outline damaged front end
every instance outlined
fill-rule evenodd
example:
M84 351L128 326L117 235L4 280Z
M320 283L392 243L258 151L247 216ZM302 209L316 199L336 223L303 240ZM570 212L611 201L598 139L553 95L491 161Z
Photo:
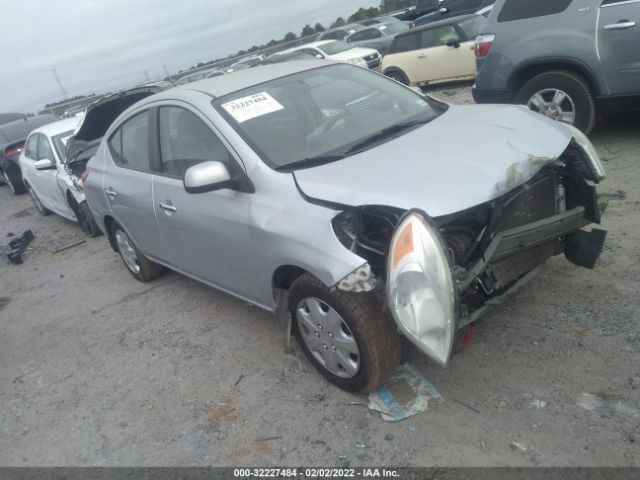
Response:
M418 209L406 211L382 206L364 206L346 210L333 219L333 228L343 245L366 260L367 264L351 275L351 281L337 284L338 288L349 290L354 284L384 292L390 310L400 331L424 353L442 365L449 363L456 332L477 319L491 306L502 302L507 295L524 285L548 258L562 253L574 264L592 269L602 249L606 232L595 229L589 232L581 229L592 223L600 223L600 216L606 204L599 204L594 185L604 179L604 170L595 150L583 134L572 131L573 139L562 155L549 161L527 182L495 199L460 212L435 218Z

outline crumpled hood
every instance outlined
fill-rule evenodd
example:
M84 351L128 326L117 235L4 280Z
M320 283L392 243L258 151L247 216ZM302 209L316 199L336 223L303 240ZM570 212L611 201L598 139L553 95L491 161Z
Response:
M315 199L352 206L369 205L385 205L404 209L419 208L434 218L458 212L494 199L530 180L542 167L558 158L570 143L572 135L565 126L519 106L497 105L452 106L444 114L427 124L374 148L336 162L294 172L297 183L304 194Z

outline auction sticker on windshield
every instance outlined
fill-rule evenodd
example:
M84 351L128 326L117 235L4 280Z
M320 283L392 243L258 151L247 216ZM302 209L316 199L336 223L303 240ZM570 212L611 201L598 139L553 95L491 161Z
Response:
M221 105L239 123L280 110L284 108L281 104L266 92L263 92L240 98Z

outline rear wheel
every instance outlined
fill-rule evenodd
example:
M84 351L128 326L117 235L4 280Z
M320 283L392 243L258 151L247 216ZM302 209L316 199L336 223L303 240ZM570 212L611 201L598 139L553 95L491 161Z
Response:
M390 320L384 313L372 294L355 294L329 289L315 277L305 274L298 278L292 285L289 291L289 307L292 317L294 334L304 352L314 366L331 382L341 388L350 391L371 391L383 383L395 369L400 361L400 339Z
M3 170L3 176L5 181L9 186L11 190L14 195L19 195L25 193L26 190L23 184L12 178L12 176L7 173L6 170Z
M567 71L551 71L536 76L525 83L518 92L515 99L516 103L527 105L531 110L544 115L551 119L572 125L586 133L590 133L596 125L596 106L594 96L586 80L580 75Z
M118 251L125 265L131 274L138 280L142 282L149 282L160 276L164 271L164 267L148 259L139 251L123 229L118 225L114 225L111 232L118 248Z
M27 185L26 187L31 197L34 204L34 205L40 214L44 216L50 215L52 212L44 206L37 195L33 189L30 185Z

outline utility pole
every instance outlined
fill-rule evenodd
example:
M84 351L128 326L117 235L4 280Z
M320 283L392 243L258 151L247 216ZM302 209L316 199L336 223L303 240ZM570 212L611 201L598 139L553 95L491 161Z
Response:
M52 69L53 73L53 74L58 84L64 98L66 99L68 95L64 88L60 79L55 68Z
M163 67L166 77L170 77L169 71L167 65L165 64L163 64Z
M150 78L147 70L144 70L144 77L146 82L149 82L150 80Z

